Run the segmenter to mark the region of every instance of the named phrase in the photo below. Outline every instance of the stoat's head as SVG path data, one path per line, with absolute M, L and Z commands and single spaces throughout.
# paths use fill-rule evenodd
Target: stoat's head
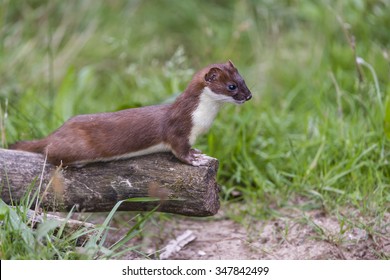
M 205 72 L 204 77 L 205 89 L 203 93 L 208 95 L 217 101 L 224 102 L 228 102 L 238 104 L 242 104 L 252 98 L 252 94 L 246 85 L 244 80 L 241 76 L 238 71 L 230 60 L 224 64 L 214 64 L 208 67 Z

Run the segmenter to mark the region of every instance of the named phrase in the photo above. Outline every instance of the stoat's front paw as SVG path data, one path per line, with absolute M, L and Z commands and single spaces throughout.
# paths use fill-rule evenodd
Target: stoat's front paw
M 192 165 L 195 166 L 204 166 L 208 165 L 209 162 L 212 158 L 204 154 L 198 153 L 194 154 L 193 153 L 193 158 L 191 162 Z
M 188 153 L 184 156 L 179 156 L 175 153 L 174 153 L 178 159 L 187 164 L 194 166 L 203 166 L 208 165 L 209 161 L 213 158 L 207 156 L 207 155 L 202 154 L 200 150 L 194 149 L 190 149 Z

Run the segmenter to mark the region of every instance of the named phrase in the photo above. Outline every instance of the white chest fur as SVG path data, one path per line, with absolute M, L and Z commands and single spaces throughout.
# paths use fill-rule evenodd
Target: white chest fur
M 219 95 L 215 93 L 207 87 L 201 92 L 199 104 L 195 111 L 194 111 L 192 116 L 193 128 L 192 128 L 189 140 L 191 146 L 195 143 L 197 137 L 207 132 L 210 128 L 223 102 L 221 102 Z

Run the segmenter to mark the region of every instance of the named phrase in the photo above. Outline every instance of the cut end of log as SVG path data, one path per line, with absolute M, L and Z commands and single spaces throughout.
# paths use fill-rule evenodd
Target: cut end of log
M 123 202 L 118 209 L 122 211 L 150 211 L 158 206 L 158 211 L 191 216 L 206 216 L 215 215 L 219 208 L 219 187 L 216 181 L 216 176 L 218 168 L 218 159 L 208 157 L 208 162 L 206 166 L 195 167 L 181 163 L 171 153 L 159 153 L 128 159 L 108 162 L 92 163 L 81 168 L 71 167 L 58 168 L 46 162 L 42 155 L 28 152 L 0 149 L 0 185 L 2 186 L 1 197 L 6 203 L 17 202 L 29 191 L 32 196 L 38 189 L 43 200 L 40 206 L 49 211 L 68 211 L 75 206 L 78 211 L 93 212 L 101 212 L 110 211 L 118 201 L 134 198 L 145 198 L 150 196 L 159 200 L 139 202 Z

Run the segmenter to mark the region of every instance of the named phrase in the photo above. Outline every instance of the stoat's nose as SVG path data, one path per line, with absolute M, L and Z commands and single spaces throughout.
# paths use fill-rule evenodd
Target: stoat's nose
M 251 99 L 252 98 L 252 94 L 248 94 L 250 95 L 246 96 L 246 99 L 247 101 Z

